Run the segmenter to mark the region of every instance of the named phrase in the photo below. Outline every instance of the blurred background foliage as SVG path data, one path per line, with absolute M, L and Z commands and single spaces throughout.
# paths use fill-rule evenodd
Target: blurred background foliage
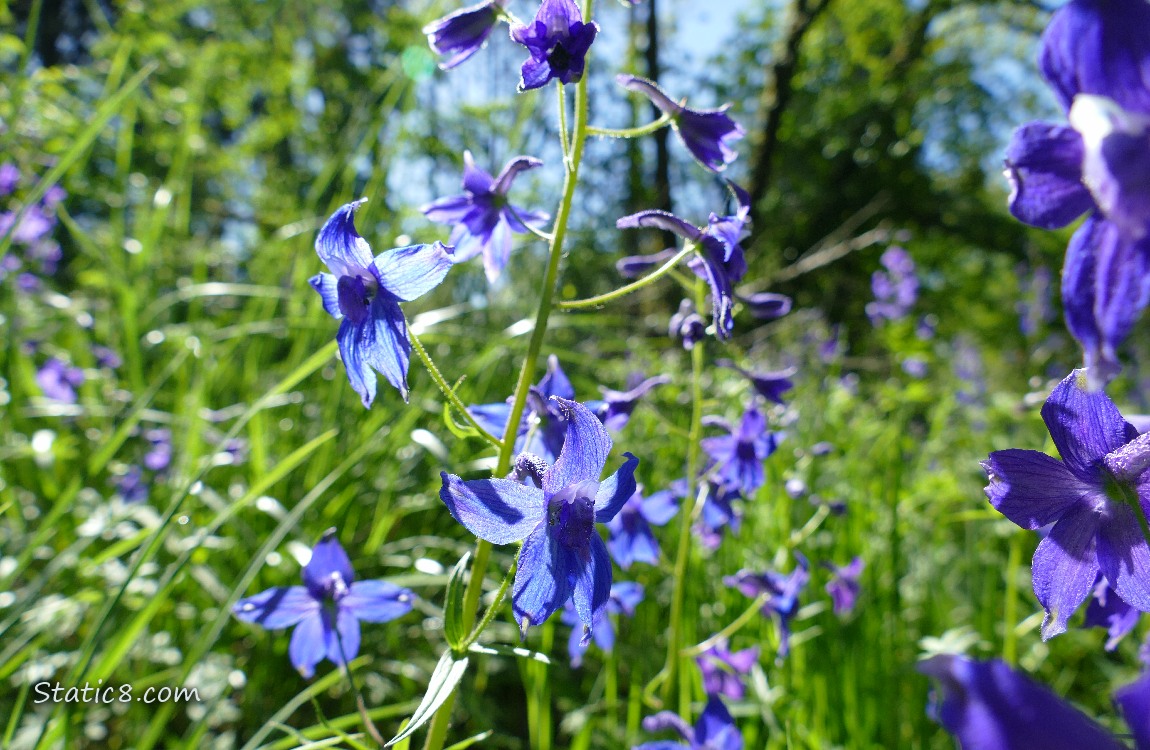
M 440 470 L 479 476 L 493 465 L 479 441 L 453 438 L 431 381 L 414 365 L 410 407 L 389 390 L 364 412 L 333 352 L 334 327 L 305 281 L 321 268 L 312 249 L 316 229 L 337 205 L 367 195 L 357 226 L 376 250 L 447 237 L 417 212 L 423 202 L 457 192 L 464 148 L 493 173 L 516 153 L 536 154 L 548 164 L 516 183 L 517 203 L 553 212 L 561 178 L 553 95 L 514 95 L 521 53 L 497 33 L 486 51 L 450 75 L 438 70 L 420 28 L 457 7 L 450 1 L 0 0 L 0 160 L 18 165 L 23 179 L 1 209 L 18 212 L 58 182 L 68 193 L 55 211 L 60 267 L 30 291 L 4 273 L 0 367 L 0 746 L 285 748 L 357 730 L 353 699 L 332 668 L 308 684 L 290 670 L 286 637 L 232 621 L 228 609 L 240 595 L 298 581 L 298 555 L 334 525 L 363 578 L 387 577 L 421 594 L 417 615 L 367 628 L 357 671 L 374 717 L 386 733 L 412 712 L 443 646 L 439 620 L 445 573 L 472 543 L 437 500 Z M 1043 446 L 1040 399 L 1077 361 L 1052 289 L 1066 235 L 1029 232 L 1007 216 L 999 153 L 1012 125 L 1055 113 L 1031 62 L 1048 11 L 1032 3 L 943 0 L 805 0 L 726 4 L 646 0 L 633 8 L 602 0 L 591 82 L 592 123 L 613 128 L 646 123 L 653 113 L 612 81 L 618 71 L 649 75 L 698 106 L 728 102 L 749 133 L 729 174 L 755 196 L 746 290 L 792 294 L 797 311 L 772 323 L 741 314 L 735 340 L 718 352 L 759 370 L 796 366 L 798 387 L 770 419 L 787 436 L 737 536 L 692 558 L 685 633 L 698 642 L 731 621 L 749 602 L 717 582 L 741 568 L 792 567 L 791 548 L 841 565 L 857 554 L 867 561 L 859 612 L 836 619 L 822 591 L 828 571 L 815 565 L 789 660 L 773 664 L 776 629 L 767 618 L 740 631 L 733 645 L 764 644 L 748 698 L 734 708 L 749 747 L 950 747 L 951 740 L 925 716 L 928 683 L 912 669 L 922 651 L 946 647 L 1011 658 L 1106 721 L 1109 686 L 1128 678 L 1135 642 L 1100 657 L 1101 632 L 1077 630 L 1043 645 L 1026 563 L 1036 541 L 995 515 L 982 497 L 979 459 L 994 448 Z M 668 588 L 666 562 L 619 573 L 647 585 L 647 599 L 609 657 L 593 651 L 582 670 L 566 666 L 566 628 L 553 622 L 531 633 L 527 646 L 553 655 L 552 666 L 482 656 L 464 683 L 452 738 L 496 730 L 483 747 L 619 747 L 642 740 L 643 686 L 659 670 Z M 653 492 L 682 475 L 689 410 L 688 358 L 666 334 L 683 289 L 666 282 L 592 313 L 554 315 L 548 343 L 585 399 L 637 372 L 670 374 L 615 442 L 643 458 L 639 479 Z M 622 283 L 613 265 L 623 254 L 663 249 L 658 232 L 616 232 L 614 219 L 636 209 L 665 206 L 698 223 L 726 209 L 723 183 L 703 174 L 673 138 L 590 142 L 560 295 L 583 298 Z M 409 319 L 466 402 L 489 403 L 509 395 L 541 274 L 544 246 L 522 238 L 502 282 L 489 289 L 478 264 L 461 265 L 433 295 L 406 307 Z M 198 686 L 201 704 L 34 705 L 30 684 L 84 679 L 112 684 Z M 864 313 L 882 249 L 902 244 L 917 263 L 921 294 L 909 319 L 874 326 Z M 733 371 L 708 371 L 706 412 L 736 419 L 750 396 Z M 36 375 L 50 357 L 83 370 L 76 404 L 46 398 Z M 142 476 L 146 503 L 124 503 L 155 429 L 171 430 L 172 463 Z M 1139 351 L 1131 352 L 1125 404 L 1139 411 Z M 488 633 L 498 643 L 518 641 L 508 617 Z M 493 590 L 511 555 L 501 548 L 489 573 Z M 720 17 L 704 35 L 692 23 L 700 12 Z M 122 365 L 99 362 L 94 346 L 114 349 Z M 785 480 L 801 478 L 808 492 L 791 498 Z

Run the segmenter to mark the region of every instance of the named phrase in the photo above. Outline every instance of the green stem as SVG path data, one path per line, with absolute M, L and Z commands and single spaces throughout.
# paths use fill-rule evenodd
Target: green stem
M 566 169 L 570 170 L 571 160 L 571 146 L 570 135 L 568 129 L 567 117 L 566 96 L 564 87 L 562 83 L 557 82 L 556 88 L 557 92 L 559 109 L 558 110 L 559 130 L 564 164 Z
M 1009 556 L 1006 571 L 1006 588 L 1004 606 L 1003 660 L 1009 664 L 1015 664 L 1017 659 L 1017 616 L 1018 570 L 1021 564 L 1022 554 L 1022 535 L 1017 533 L 1011 536 L 1009 547 Z
M 549 258 L 534 326 L 518 379 L 506 428 L 503 437 L 498 460 L 493 476 L 502 477 L 509 472 L 519 426 L 525 407 L 529 388 L 533 380 L 553 302 L 568 224 L 570 218 L 587 129 L 588 76 L 584 76 L 576 86 L 574 130 L 572 138 L 570 159 L 565 162 L 565 176 L 562 197 L 553 228 L 549 251 Z M 463 613 L 465 626 L 469 627 L 477 612 L 482 581 L 491 549 L 490 543 L 478 540 L 471 577 L 465 596 Z M 424 747 L 425 750 L 442 750 L 455 700 L 455 692 L 440 707 L 433 718 Z M 593 0 L 586 0 L 584 7 L 584 18 L 589 18 Z M 477 628 L 473 638 L 483 631 Z
M 654 133 L 672 122 L 672 117 L 665 113 L 662 117 L 648 124 L 631 128 L 616 129 L 592 127 L 588 127 L 588 135 L 593 136 L 621 138 L 627 139 L 640 137 Z
M 696 645 L 683 650 L 682 655 L 688 657 L 694 657 L 706 651 L 719 642 L 730 637 L 737 632 L 755 617 L 770 598 L 770 593 L 765 593 L 757 597 L 738 618 L 717 633 Z
M 660 268 L 648 275 L 629 284 L 607 293 L 593 297 L 575 300 L 561 301 L 557 304 L 558 308 L 565 310 L 595 307 L 623 297 L 649 285 L 663 276 L 668 274 L 679 262 L 694 250 L 694 245 L 689 242 L 679 252 L 667 261 Z
M 476 642 L 482 633 L 494 618 L 504 598 L 517 569 L 517 559 L 512 565 L 500 586 L 492 603 L 477 626 L 461 647 L 461 651 L 465 652 L 468 648 Z
M 473 429 L 477 431 L 478 435 L 498 449 L 502 449 L 502 441 L 486 431 L 467 410 L 465 406 L 444 378 L 430 357 L 416 334 L 408 327 L 408 334 L 413 347 L 416 351 L 433 380 L 450 403 Z

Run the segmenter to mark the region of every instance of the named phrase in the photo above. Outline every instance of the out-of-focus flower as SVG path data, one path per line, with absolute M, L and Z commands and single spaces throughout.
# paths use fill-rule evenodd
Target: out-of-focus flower
M 874 325 L 878 325 L 885 320 L 895 321 L 904 318 L 917 299 L 918 285 L 914 262 L 906 250 L 898 246 L 892 246 L 885 251 L 880 259 L 884 270 L 876 271 L 872 276 L 872 289 L 875 299 L 866 305 L 866 313 Z
M 512 40 L 526 47 L 530 56 L 521 67 L 521 80 L 518 87 L 519 92 L 542 87 L 554 78 L 566 85 L 580 81 L 584 73 L 586 57 L 600 27 L 594 22 L 584 23 L 579 7 L 574 0 L 543 0 L 532 23 L 513 25 L 510 30 Z
M 736 587 L 748 598 L 757 598 L 765 594 L 767 598 L 762 607 L 762 614 L 775 620 L 779 628 L 780 641 L 777 656 L 778 661 L 782 661 L 789 654 L 790 622 L 798 611 L 798 597 L 809 581 L 809 563 L 805 557 L 797 551 L 793 553 L 798 564 L 790 574 L 782 574 L 772 570 L 757 573 L 745 570 L 740 571 L 734 576 L 724 577 L 724 582 L 727 586 Z
M 600 387 L 603 399 L 586 402 L 587 407 L 593 411 L 610 430 L 618 431 L 625 427 L 640 399 L 656 386 L 670 382 L 670 376 L 661 375 L 645 379 L 640 374 L 632 387 L 627 391 L 621 391 Z
M 431 49 L 437 54 L 448 58 L 440 62 L 439 67 L 444 70 L 452 69 L 468 59 L 482 48 L 503 13 L 508 0 L 486 0 L 477 4 L 460 9 L 424 27 L 422 31 L 427 37 Z
M 736 371 L 748 379 L 756 392 L 767 400 L 781 405 L 785 403 L 781 395 L 792 389 L 794 384 L 791 379 L 796 373 L 795 368 L 788 368 L 784 370 L 758 373 L 752 372 L 739 367 L 729 360 L 719 359 L 716 364 Z
M 1114 591 L 1100 574 L 1087 607 L 1083 627 L 1102 627 L 1108 630 L 1108 639 L 1103 647 L 1107 651 L 1114 651 L 1121 640 L 1134 629 L 1138 622 L 1141 613 L 1123 601 Z
M 68 404 L 74 404 L 77 400 L 76 389 L 80 387 L 85 381 L 84 373 L 81 369 L 68 365 L 57 358 L 53 357 L 48 359 L 36 374 L 36 381 L 46 398 Z
M 752 406 L 745 411 L 738 428 L 732 428 L 727 435 L 705 438 L 702 442 L 703 449 L 718 465 L 717 474 L 727 483 L 739 489 L 745 496 L 750 497 L 765 482 L 764 461 L 777 450 L 779 435 L 768 431 L 765 416 Z
M 619 582 L 611 585 L 611 592 L 606 607 L 595 624 L 593 639 L 596 645 L 605 653 L 611 653 L 615 640 L 615 627 L 611 619 L 611 615 L 633 616 L 636 608 L 643 600 L 644 590 L 642 585 L 634 582 Z M 569 600 L 565 606 L 561 618 L 562 622 L 572 628 L 568 643 L 568 650 L 572 668 L 578 668 L 589 645 L 584 639 L 582 624 L 573 602 Z
M 652 532 L 651 525 L 662 526 L 669 522 L 678 511 L 677 495 L 669 490 L 664 490 L 645 497 L 639 488 L 623 506 L 615 517 L 607 525 L 609 532 L 608 548 L 613 558 L 622 569 L 626 570 L 635 562 L 654 564 L 659 561 L 659 545 Z
M 675 731 L 684 742 L 658 741 L 637 746 L 632 750 L 671 750 L 677 748 L 688 748 L 688 750 L 742 750 L 744 746 L 743 739 L 734 720 L 720 698 L 711 694 L 697 724 L 693 728 L 675 713 L 668 711 L 662 711 L 643 720 L 643 729 L 651 733 L 669 730 Z
M 743 699 L 745 692 L 744 677 L 758 661 L 760 651 L 758 645 L 736 652 L 730 652 L 728 640 L 723 638 L 697 657 L 696 661 L 702 674 L 704 690 L 708 696 L 721 696 L 737 701 Z
M 848 565 L 840 567 L 830 563 L 823 564 L 832 571 L 832 576 L 825 587 L 832 600 L 834 613 L 841 616 L 850 614 L 853 610 L 861 590 L 859 580 L 865 565 L 864 561 L 859 557 L 855 557 Z
M 172 437 L 171 430 L 166 428 L 157 428 L 145 432 L 144 437 L 150 443 L 150 448 L 143 458 L 144 467 L 151 471 L 158 472 L 167 469 L 170 464 L 172 452 Z

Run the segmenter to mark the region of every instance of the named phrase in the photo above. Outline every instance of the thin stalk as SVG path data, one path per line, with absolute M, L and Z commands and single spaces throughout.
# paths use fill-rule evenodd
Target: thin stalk
M 1009 545 L 1009 555 L 1006 571 L 1007 578 L 1003 614 L 1004 623 L 1003 644 L 1003 660 L 1009 664 L 1015 664 L 1017 659 L 1017 629 L 1016 625 L 1018 592 L 1017 575 L 1022 559 L 1022 535 L 1017 533 L 1012 535 Z
M 370 717 L 360 688 L 348 664 L 347 655 L 339 629 L 333 627 L 340 653 L 342 670 L 356 698 L 356 704 L 366 732 L 376 743 L 376 747 L 383 748 L 386 742 Z
M 467 410 L 465 406 L 444 378 L 432 360 L 416 334 L 408 327 L 408 334 L 413 347 L 416 351 L 433 380 L 450 403 L 473 429 L 477 431 L 478 435 L 498 449 L 502 449 L 502 441 L 486 431 Z
M 645 125 L 631 128 L 616 129 L 592 127 L 588 127 L 588 135 L 593 136 L 619 138 L 629 139 L 641 137 L 654 133 L 672 122 L 672 117 L 665 113 L 662 117 Z
M 564 301 L 557 303 L 558 308 L 565 310 L 595 307 L 623 297 L 647 286 L 667 274 L 684 258 L 694 251 L 694 245 L 688 241 L 682 249 L 662 266 L 650 274 L 629 284 L 607 293 L 583 299 Z
M 494 475 L 501 478 L 509 472 L 519 426 L 524 412 L 529 388 L 533 380 L 555 294 L 559 268 L 574 198 L 587 130 L 588 77 L 584 76 L 576 86 L 574 123 L 570 159 L 565 161 L 565 176 L 562 197 L 553 228 L 549 251 L 549 258 L 534 326 L 520 372 Z M 478 540 L 471 575 L 465 595 L 463 615 L 465 626 L 470 626 L 477 612 L 483 577 L 491 549 L 490 543 Z M 424 750 L 442 750 L 455 700 L 453 692 L 437 711 L 431 722 Z M 584 18 L 589 18 L 593 0 L 585 0 Z M 561 99 L 562 121 L 566 121 L 565 100 Z M 474 638 L 482 631 L 477 629 Z
M 563 84 L 557 82 L 556 88 L 558 99 L 558 114 L 559 130 L 564 164 L 566 169 L 570 171 L 571 165 L 571 143 L 568 128 L 567 117 L 566 96 Z
M 686 657 L 693 657 L 703 653 L 722 640 L 727 639 L 738 631 L 758 615 L 762 607 L 770 598 L 772 594 L 764 593 L 758 597 L 731 623 L 715 634 L 694 646 L 682 650 L 682 655 Z
M 477 641 L 479 637 L 493 619 L 502 603 L 510 584 L 514 578 L 517 567 L 517 560 L 515 560 L 510 568 L 497 592 L 494 600 L 477 626 L 461 647 L 461 651 L 465 651 Z

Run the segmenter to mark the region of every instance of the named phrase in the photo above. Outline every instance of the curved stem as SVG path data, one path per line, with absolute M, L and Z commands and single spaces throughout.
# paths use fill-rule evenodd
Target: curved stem
M 631 128 L 617 129 L 592 127 L 588 127 L 588 135 L 594 136 L 631 139 L 651 134 L 671 123 L 672 117 L 667 113 L 658 119 L 645 125 Z
M 549 243 L 553 240 L 553 235 L 540 230 L 528 223 L 519 213 L 513 205 L 508 202 L 505 206 L 527 231 L 538 238 Z
M 682 656 L 693 657 L 703 653 L 719 642 L 730 637 L 748 623 L 771 597 L 771 593 L 764 593 L 759 595 L 738 618 L 717 633 L 696 645 L 682 650 Z
M 655 271 L 644 277 L 611 292 L 593 297 L 575 300 L 561 301 L 557 304 L 558 308 L 565 310 L 595 307 L 625 296 L 647 286 L 667 274 L 684 258 L 694 250 L 694 245 L 688 241 L 680 251 Z
M 494 618 L 516 573 L 517 567 L 517 558 L 507 573 L 496 594 L 495 598 L 474 630 L 461 647 L 461 651 L 465 652 L 472 645 L 476 642 L 482 633 Z
M 559 107 L 558 111 L 559 131 L 564 163 L 566 169 L 570 170 L 571 158 L 571 146 L 567 120 L 566 96 L 564 87 L 561 82 L 557 82 L 556 87 Z
M 498 449 L 502 449 L 502 441 L 486 431 L 467 410 L 465 406 L 444 378 L 426 351 L 418 337 L 408 325 L 408 334 L 413 347 L 416 351 L 433 380 L 452 406 L 462 415 L 464 419 L 478 434 L 482 438 Z

